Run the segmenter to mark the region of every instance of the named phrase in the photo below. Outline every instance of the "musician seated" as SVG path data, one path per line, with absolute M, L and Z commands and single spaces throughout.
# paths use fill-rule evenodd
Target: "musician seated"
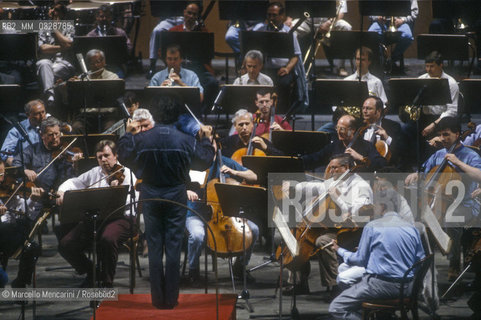
M 233 84 L 236 85 L 264 85 L 273 86 L 273 82 L 271 78 L 265 74 L 260 72 L 262 71 L 264 58 L 261 51 L 256 50 L 251 50 L 246 53 L 244 58 L 243 67 L 246 73 L 240 77 L 236 78 Z
M 437 128 L 441 141 L 443 145 L 443 149 L 437 151 L 429 157 L 427 161 L 423 163 L 423 177 L 430 172 L 435 172 L 436 167 L 442 164 L 445 160 L 449 161 L 447 165 L 453 168 L 455 171 L 464 174 L 460 177 L 465 189 L 463 200 L 455 209 L 453 214 L 454 220 L 464 219 L 463 225 L 469 223 L 473 218 L 478 216 L 479 210 L 472 199 L 471 194 L 476 188 L 477 184 L 481 181 L 481 157 L 473 150 L 462 145 L 459 141 L 461 130 L 461 126 L 457 118 L 451 117 L 444 117 L 438 123 Z M 434 214 L 443 221 L 443 226 L 447 227 L 447 232 L 453 242 L 450 253 L 448 255 L 449 262 L 448 279 L 452 280 L 456 279 L 460 272 L 461 240 L 463 229 L 459 223 L 453 223 L 453 220 L 449 220 L 448 216 L 444 217 L 445 213 L 434 210 Z M 418 173 L 412 173 L 406 178 L 405 182 L 407 185 L 414 184 L 418 181 L 419 177 Z
M 337 154 L 332 156 L 329 162 L 329 179 L 322 182 L 305 182 L 297 184 L 295 188 L 297 194 L 301 194 L 314 196 L 325 194 L 334 201 L 336 208 L 344 219 L 351 217 L 353 221 L 358 222 L 365 218 L 359 216 L 359 212 L 360 208 L 366 205 L 372 204 L 373 194 L 371 187 L 362 177 L 355 173 L 346 176 L 343 180 L 339 180 L 341 176 L 354 168 L 353 158 L 348 154 Z M 321 277 L 321 284 L 331 290 L 331 295 L 337 294 L 337 283 L 336 281 L 338 265 L 338 261 L 335 252 L 329 247 L 320 250 L 319 265 Z M 317 239 L 315 243 L 317 247 L 322 247 L 328 244 L 337 238 L 337 233 L 338 229 L 334 228 L 334 221 L 328 219 L 328 213 L 325 220 L 318 222 L 322 223 L 325 229 Z M 292 286 L 284 293 L 289 294 L 295 293 L 308 293 L 308 278 L 310 271 L 310 265 L 309 262 L 295 275 L 299 281 L 296 287 Z M 306 212 L 305 219 L 316 219 L 311 212 Z M 306 203 L 310 203 L 310 199 L 306 199 Z M 293 283 L 292 278 L 290 283 Z M 327 226 L 332 228 L 325 228 Z
M 140 101 L 134 91 L 126 91 L 120 101 L 121 101 L 127 110 L 128 114 L 131 116 L 134 114 L 135 110 L 139 109 L 140 105 Z M 125 132 L 125 119 L 119 120 L 109 128 L 102 133 L 107 134 L 116 134 L 121 137 Z
M 176 45 L 171 45 L 166 48 L 166 55 L 165 60 L 166 68 L 154 75 L 150 81 L 149 86 L 190 86 L 199 88 L 201 102 L 203 99 L 203 94 L 204 90 L 196 73 L 188 69 L 183 68 L 182 65 L 183 57 L 181 51 L 180 46 Z
M 203 113 L 208 113 L 212 105 L 219 90 L 219 83 L 216 78 L 214 69 L 212 68 L 211 61 L 203 59 L 187 57 L 183 64 L 196 73 L 202 86 L 205 91 L 205 99 L 202 106 Z M 208 32 L 200 18 L 202 11 L 202 3 L 197 1 L 188 1 L 184 13 L 184 23 L 171 28 L 169 31 L 184 32 Z
M 127 50 L 126 54 L 130 55 L 133 49 L 133 46 L 128 36 L 124 30 L 120 28 L 114 26 L 112 22 L 112 8 L 107 5 L 102 5 L 96 12 L 96 27 L 87 34 L 88 37 L 120 36 L 124 37 L 126 45 Z M 125 78 L 126 69 L 125 66 L 115 65 L 111 66 L 117 75 L 121 78 Z
M 279 91 L 283 93 L 290 93 L 293 86 L 297 87 L 294 93 L 294 101 L 299 101 L 307 104 L 308 99 L 307 94 L 307 86 L 305 82 L 305 73 L 302 61 L 302 55 L 297 38 L 293 33 L 294 55 L 289 58 L 269 58 L 266 63 L 266 73 L 271 76 Z M 289 33 L 290 28 L 283 23 L 286 19 L 284 6 L 279 2 L 270 2 L 266 13 L 267 19 L 265 22 L 257 24 L 252 31 L 268 31 Z
M 189 284 L 195 286 L 199 285 L 200 276 L 199 259 L 205 238 L 205 227 L 203 221 L 195 214 L 191 211 L 188 211 L 186 221 L 186 228 L 189 233 L 188 244 L 188 253 L 189 273 L 188 278 Z M 222 156 L 223 166 L 219 169 L 218 161 L 215 161 L 209 170 L 209 175 L 207 178 L 207 183 L 214 179 L 218 179 L 221 173 L 225 174 L 226 179 L 233 178 L 235 182 L 240 183 L 245 180 L 248 184 L 257 182 L 257 175 L 251 170 L 246 168 L 229 158 Z M 236 279 L 243 279 L 243 263 L 247 266 L 253 251 L 253 247 L 259 236 L 259 227 L 253 222 L 247 219 L 247 223 L 252 233 L 252 244 L 246 251 L 246 260 L 241 256 L 237 258 L 233 266 L 233 274 Z M 199 199 L 199 195 L 194 190 L 187 190 L 188 206 L 203 215 L 204 219 L 209 220 L 211 211 L 206 204 Z M 255 279 L 248 273 L 246 274 L 248 282 L 255 282 Z
M 268 155 L 282 155 L 282 152 L 275 148 L 269 140 L 255 135 L 251 140 L 251 138 L 254 127 L 253 115 L 245 109 L 240 109 L 235 114 L 232 120 L 237 134 L 226 137 L 222 139 L 221 144 L 223 147 L 223 154 L 227 157 L 231 157 L 239 149 L 248 147 L 250 141 L 254 144 L 255 148 L 258 148 L 263 151 Z
M 96 144 L 95 150 L 98 166 L 93 168 L 77 177 L 69 179 L 60 185 L 58 192 L 57 205 L 62 206 L 65 191 L 94 188 L 102 188 L 121 185 L 135 185 L 136 179 L 129 169 L 120 165 L 117 159 L 117 146 L 113 141 L 103 140 Z M 102 253 L 97 257 L 101 262 L 101 271 L 97 276 L 103 287 L 112 287 L 114 279 L 119 250 L 120 246 L 132 236 L 131 230 L 137 232 L 135 224 L 135 212 L 129 209 L 130 199 L 130 194 L 126 202 L 127 207 L 124 217 L 108 222 L 99 234 L 98 239 L 99 252 Z M 93 265 L 91 260 L 86 257 L 84 250 L 91 248 L 91 225 L 87 220 L 74 224 L 61 226 L 61 237 L 59 241 L 59 252 L 74 268 L 80 274 L 88 274 L 81 287 L 93 287 Z
M 278 115 L 270 113 L 274 111 L 273 105 L 274 103 L 274 99 L 277 99 L 277 95 L 273 91 L 272 89 L 260 89 L 256 94 L 255 103 L 257 108 L 260 113 L 260 120 L 257 126 L 256 131 L 256 136 L 261 136 L 265 134 L 268 134 L 271 130 L 276 131 L 283 131 L 287 130 L 292 131 L 292 128 L 288 122 Z M 271 123 L 272 118 L 275 120 Z M 277 100 L 275 102 L 277 105 Z
M 235 55 L 235 62 L 236 70 L 238 70 L 242 63 L 242 59 L 240 51 L 240 35 L 242 31 L 251 31 L 257 24 L 263 22 L 256 20 L 238 20 L 234 21 L 230 21 L 228 27 L 227 31 L 225 35 L 225 40 L 234 53 Z
M 370 171 L 374 171 L 387 165 L 386 159 L 381 156 L 373 146 L 372 144 L 362 139 L 355 139 L 359 125 L 357 119 L 350 115 L 345 115 L 338 119 L 336 127 L 337 135 L 338 139 L 327 145 L 317 152 L 303 156 L 304 166 L 307 169 L 314 169 L 322 165 L 326 165 L 329 158 L 335 154 L 347 153 L 351 155 L 357 164 L 362 164 Z
M 362 49 L 362 56 L 360 55 L 360 51 L 358 48 L 356 51 L 356 72 L 353 74 L 343 79 L 346 80 L 359 80 L 359 72 L 361 75 L 361 81 L 366 81 L 368 87 L 369 95 L 375 96 L 380 98 L 384 104 L 384 108 L 386 108 L 385 104 L 387 103 L 387 97 L 381 80 L 369 72 L 369 67 L 372 62 L 373 54 L 371 49 L 363 46 Z
M 25 138 L 22 142 L 22 148 L 25 149 L 31 143 L 33 144 L 39 142 L 40 138 L 38 131 L 38 128 L 47 115 L 44 103 L 42 100 L 36 99 L 37 100 L 32 100 L 25 104 L 24 109 L 27 118 L 18 124 L 26 131 L 29 141 Z M 13 161 L 14 156 L 19 153 L 19 140 L 22 139 L 22 134 L 14 127 L 9 130 L 1 148 L 0 156 L 2 160 L 6 162 L 7 165 L 11 165 Z
M 481 135 L 481 124 L 479 125 L 477 125 L 474 132 L 469 135 L 462 141 L 463 145 L 468 146 L 474 146 L 478 147 L 481 146 L 481 139 L 480 141 Z
M 362 319 L 361 309 L 364 301 L 380 299 L 395 299 L 399 298 L 400 283 L 406 271 L 415 263 L 424 258 L 424 251 L 419 233 L 416 228 L 401 219 L 397 212 L 397 193 L 375 193 L 374 204 L 375 214 L 383 217 L 370 222 L 364 227 L 357 252 L 351 252 L 334 244 L 333 248 L 337 253 L 347 264 L 366 268 L 366 272 L 360 281 L 344 291 L 332 301 L 329 307 L 329 312 L 334 319 Z M 412 281 L 415 272 L 411 271 L 407 278 Z M 411 286 L 407 286 L 406 296 L 410 293 Z
M 30 231 L 33 222 L 26 213 L 25 207 L 30 212 L 35 210 L 36 203 L 42 196 L 44 190 L 40 188 L 32 188 L 30 197 L 26 201 L 18 196 L 14 196 L 6 207 L 0 199 L 0 251 L 6 258 L 11 257 L 17 250 L 22 249 L 17 276 L 11 283 L 11 288 L 24 288 L 31 283 L 36 261 L 40 254 L 40 246 L 35 242 L 24 248 L 24 245 Z M 4 184 L 5 174 L 5 163 L 0 159 L 0 187 Z M 0 280 L 0 288 L 6 284 L 8 278 L 6 273 L 4 273 L 4 283 Z M 5 271 L 0 267 L 1 271 Z
M 401 38 L 396 44 L 395 48 L 391 55 L 391 59 L 393 63 L 392 73 L 404 73 L 396 63 L 402 59 L 404 53 L 411 44 L 414 39 L 413 35 L 415 19 L 417 19 L 419 10 L 417 0 L 411 0 L 411 11 L 409 16 L 399 17 L 394 17 L 394 25 L 397 31 L 401 32 Z M 387 32 L 390 25 L 390 21 L 386 21 L 386 17 L 378 16 L 370 17 L 373 22 L 367 31 L 374 31 L 381 35 Z
M 376 142 L 383 141 L 391 154 L 390 163 L 393 164 L 399 164 L 399 153 L 401 145 L 401 128 L 400 124 L 392 120 L 385 118 L 384 113 L 383 102 L 379 97 L 371 96 L 364 101 L 362 108 L 362 114 L 364 123 L 370 126 L 365 132 L 363 138 L 368 141 L 376 145 Z
M 73 28 L 60 31 L 56 29 L 54 32 L 40 31 L 38 35 L 39 60 L 36 62 L 37 74 L 39 78 L 46 103 L 49 108 L 55 106 L 54 84 L 55 80 L 59 79 L 66 80 L 74 74 L 75 69 L 72 63 L 75 60 L 70 51 L 73 41 L 74 31 L 76 31 Z M 49 11 L 49 17 L 56 21 L 63 20 L 67 13 L 67 9 L 65 5 L 61 3 L 56 3 Z

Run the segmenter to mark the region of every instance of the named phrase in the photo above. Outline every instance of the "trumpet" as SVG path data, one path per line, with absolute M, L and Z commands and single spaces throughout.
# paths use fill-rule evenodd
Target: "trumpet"
M 388 32 L 396 32 L 398 31 L 395 25 L 394 20 L 395 17 L 393 16 L 391 16 L 390 23 L 390 25 L 387 31 Z

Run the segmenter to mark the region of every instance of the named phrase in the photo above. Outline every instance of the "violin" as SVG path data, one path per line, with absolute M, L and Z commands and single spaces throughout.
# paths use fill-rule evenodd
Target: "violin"
M 73 162 L 81 159 L 83 157 L 78 155 L 82 155 L 82 151 L 83 150 L 78 147 L 71 147 L 72 143 L 63 142 L 58 148 L 52 151 L 52 158 L 56 159 L 59 158 L 66 160 L 69 162 Z M 77 140 L 75 138 L 73 141 Z
M 243 254 L 244 249 L 243 242 L 243 227 L 245 227 L 245 246 L 247 250 L 252 244 L 252 232 L 245 218 L 232 217 L 224 216 L 219 201 L 218 196 L 215 190 L 215 185 L 218 183 L 240 184 L 234 179 L 226 179 L 225 174 L 220 171 L 219 177 L 208 182 L 206 194 L 207 194 L 207 204 L 212 208 L 212 216 L 208 224 L 214 236 L 216 245 L 215 247 L 211 232 L 207 232 L 207 245 L 212 251 L 216 251 L 219 256 L 224 257 Z M 218 147 L 216 160 L 219 170 L 223 165 L 221 149 Z
M 121 185 L 123 182 L 125 178 L 125 173 L 124 175 L 125 167 L 119 164 L 114 164 L 109 175 L 107 179 L 108 184 L 111 185 L 113 181 L 117 180 L 119 185 Z
M 265 152 L 259 149 L 256 149 L 253 144 L 252 141 L 256 134 L 256 130 L 260 120 L 259 114 L 259 110 L 256 114 L 257 115 L 256 120 L 255 120 L 253 129 L 250 136 L 248 146 L 237 150 L 232 154 L 231 159 L 242 165 L 242 157 L 246 155 L 262 156 L 266 156 Z

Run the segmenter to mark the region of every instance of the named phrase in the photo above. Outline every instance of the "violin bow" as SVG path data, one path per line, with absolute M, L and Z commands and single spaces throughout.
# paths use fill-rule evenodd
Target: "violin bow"
M 121 165 L 122 166 L 118 169 L 112 172 L 108 175 L 103 177 L 97 181 L 91 184 L 87 187 L 87 189 L 90 188 L 96 184 L 102 181 L 103 180 L 107 179 L 119 172 L 125 169 L 125 166 Z

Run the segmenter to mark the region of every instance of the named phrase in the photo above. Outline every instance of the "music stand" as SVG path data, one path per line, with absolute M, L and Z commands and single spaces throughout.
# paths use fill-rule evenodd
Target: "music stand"
M 393 78 L 389 80 L 390 94 L 389 100 L 393 106 L 398 106 L 411 105 L 420 91 L 424 88 L 424 91 L 418 100 L 417 105 L 443 105 L 452 102 L 450 92 L 449 83 L 447 79 L 429 79 L 407 78 Z
M 218 1 L 219 11 L 219 20 L 257 20 L 261 21 L 265 19 L 265 14 L 270 1 L 267 0 L 241 1 L 223 0 Z
M 428 34 L 421 34 L 417 36 L 417 51 L 418 59 L 423 59 L 433 51 L 437 51 L 442 54 L 444 60 L 469 60 L 469 47 L 470 49 L 469 39 L 466 35 Z
M 471 113 L 471 110 L 477 110 L 481 104 L 481 79 L 464 79 L 459 84 L 460 92 L 462 92 L 464 99 L 464 110 L 460 110 L 460 115 L 463 113 Z
M 230 216 L 243 218 L 251 220 L 259 226 L 259 229 L 264 229 L 267 225 L 267 216 L 260 217 L 260 214 L 267 212 L 267 193 L 265 188 L 258 187 L 218 183 L 214 185 L 222 210 L 225 216 Z M 240 296 L 240 298 L 245 299 L 249 310 L 253 310 L 248 300 L 249 298 L 249 293 L 246 287 L 246 281 L 245 262 L 243 265 L 243 283 L 244 287 Z M 245 260 L 246 253 L 245 242 L 245 229 L 243 229 L 244 253 L 244 262 Z
M 73 43 L 73 49 L 75 53 L 81 53 L 85 56 L 88 51 L 92 49 L 96 49 L 101 50 L 105 53 L 106 61 L 109 64 L 114 65 L 112 64 L 120 65 L 126 63 L 128 59 L 128 53 L 126 39 L 125 37 L 116 35 L 110 35 L 108 36 L 97 37 L 81 36 L 75 36 Z
M 6 61 L 19 60 L 37 60 L 37 33 L 16 33 L 14 34 L 0 34 L 0 43 L 5 44 L 2 46 L 0 46 L 0 60 Z
M 285 154 L 290 156 L 297 157 L 319 151 L 321 148 L 330 143 L 330 137 L 328 133 L 316 131 L 299 131 L 272 131 L 272 142 L 274 146 Z
M 265 157 L 261 156 L 242 156 L 242 162 L 245 167 L 250 169 L 258 175 L 257 183 L 265 187 L 269 186 L 268 185 L 268 177 L 269 173 L 293 173 L 304 172 L 304 168 L 302 159 L 297 157 L 275 156 L 269 156 Z
M 189 1 L 173 0 L 175 1 L 161 0 L 163 1 L 155 0 L 150 0 L 151 15 L 155 17 L 165 18 L 169 17 L 178 16 L 182 16 L 183 12 L 187 5 Z
M 21 89 L 20 85 L 16 84 L 7 84 L 5 85 L 0 85 L 0 104 L 2 107 L 2 113 L 6 114 L 8 112 L 16 113 L 23 112 L 23 108 L 21 108 L 21 104 L 20 100 L 21 94 Z
M 356 51 L 360 46 L 364 46 L 370 48 L 374 52 L 379 52 L 379 45 L 381 41 L 381 36 L 377 32 L 371 31 L 331 31 L 331 43 L 330 52 L 333 58 L 342 59 L 352 59 Z M 374 55 L 374 61 L 378 60 L 378 57 L 376 60 L 376 55 Z
M 410 0 L 359 0 L 359 8 L 361 16 L 409 16 L 411 11 L 411 5 Z
M 155 98 L 161 96 L 167 96 L 172 97 L 179 101 L 182 105 L 187 104 L 194 114 L 199 115 L 201 114 L 200 91 L 198 87 L 188 87 L 174 86 L 170 87 L 154 86 L 147 86 L 144 91 L 144 98 L 147 103 L 149 103 Z M 182 109 L 182 113 L 188 112 L 183 107 Z
M 242 57 L 250 50 L 260 50 L 264 55 L 264 59 L 273 58 L 290 58 L 294 56 L 294 39 L 292 34 L 284 32 L 256 31 L 240 31 L 240 44 Z
M 322 101 L 322 105 L 335 106 L 361 106 L 363 102 L 369 95 L 367 84 L 365 81 L 349 80 L 335 79 L 336 80 L 328 79 L 318 79 L 313 84 L 313 88 L 315 91 L 315 101 Z
M 77 81 L 67 81 L 67 89 L 69 101 L 69 109 L 78 109 L 86 107 L 104 107 L 109 108 L 117 105 L 116 99 L 123 96 L 125 88 L 125 81 L 121 79 L 112 80 L 92 79 L 93 80 Z M 84 107 L 84 97 L 86 104 Z
M 194 60 L 209 61 L 214 58 L 214 33 L 206 32 L 189 32 L 167 31 L 160 32 L 160 37 L 161 59 L 165 59 L 165 52 L 167 47 L 175 44 L 180 46 L 183 58 L 185 59 Z
M 311 0 L 309 1 L 285 0 L 285 5 L 286 15 L 293 17 L 298 17 L 303 16 L 304 12 L 308 12 L 311 17 L 332 17 L 336 16 L 336 0 L 313 1 Z
M 125 205 L 129 186 L 117 186 L 115 187 L 86 189 L 66 191 L 64 195 L 64 200 L 59 212 L 59 221 L 64 224 L 74 224 L 89 219 L 92 224 L 92 236 L 93 242 L 92 246 L 93 266 L 93 285 L 96 286 L 97 233 L 97 221 L 109 221 L 114 219 L 123 217 L 125 209 L 117 210 Z M 95 320 L 96 308 L 96 303 L 94 299 L 93 314 Z
M 276 91 L 275 87 L 270 86 L 250 85 L 226 85 L 221 86 L 221 88 L 224 92 L 219 100 L 217 105 L 221 108 L 223 113 L 228 114 L 234 114 L 237 110 L 242 109 L 246 109 L 250 112 L 256 112 L 257 108 L 255 104 L 256 94 L 259 90 L 263 89 L 267 89 L 272 91 L 272 93 Z M 285 105 L 278 105 L 278 112 L 282 112 L 280 110 L 286 107 Z
M 448 17 L 455 18 L 460 18 L 458 17 L 466 18 L 473 22 L 477 18 L 479 17 L 479 13 L 481 9 L 481 3 L 477 0 L 437 0 L 432 2 L 432 8 L 433 18 L 444 18 Z

